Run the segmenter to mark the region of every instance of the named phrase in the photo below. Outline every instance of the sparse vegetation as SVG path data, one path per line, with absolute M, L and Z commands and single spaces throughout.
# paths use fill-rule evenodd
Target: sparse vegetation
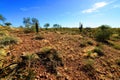
M 10 36 L 5 36 L 1 39 L 0 40 L 0 44 L 6 46 L 12 44 L 17 44 L 18 43 L 18 39 L 14 37 Z
M 115 80 L 119 79 L 119 68 L 120 62 L 119 58 L 120 48 L 119 28 L 111 28 L 107 25 L 103 25 L 98 28 L 83 28 L 83 24 L 81 28 L 72 28 L 62 27 L 58 24 L 54 24 L 54 27 L 50 28 L 48 28 L 48 24 L 46 24 L 47 31 L 43 28 L 39 29 L 38 20 L 35 18 L 24 18 L 24 22 L 25 26 L 21 26 L 21 28 L 5 26 L 0 26 L 0 80 L 52 80 L 81 80 L 91 79 L 89 80 L 94 80 L 98 79 L 99 80 L 110 80 L 114 79 Z M 21 42 L 17 45 L 18 42 L 20 38 Z M 25 34 L 25 33 L 29 33 L 30 34 Z

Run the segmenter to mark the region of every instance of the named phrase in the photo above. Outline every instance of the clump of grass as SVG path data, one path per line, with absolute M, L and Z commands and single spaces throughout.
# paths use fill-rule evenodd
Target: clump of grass
M 119 40 L 120 38 L 119 34 L 113 34 L 110 38 L 110 40 L 115 41 Z
M 0 49 L 0 56 L 2 57 L 3 56 L 7 56 L 7 51 L 6 53 L 5 49 Z
M 97 43 L 96 46 L 97 47 L 101 49 L 103 49 L 103 43 Z
M 87 46 L 87 45 L 86 41 L 84 41 L 80 43 L 80 47 L 82 47 L 82 48 Z
M 91 47 L 94 43 L 91 41 L 90 40 L 86 41 L 85 40 L 80 43 L 80 47 L 83 47 L 81 48 L 88 46 L 86 45 L 91 45 Z
M 84 60 L 85 65 L 92 66 L 93 66 L 94 62 L 94 60 L 92 59 L 88 59 Z
M 84 64 L 81 69 L 84 73 L 85 71 L 85 74 L 91 78 L 94 78 L 95 72 L 94 65 L 93 67 L 94 61 L 93 59 L 86 59 L 84 62 Z
M 0 39 L 0 44 L 6 46 L 12 44 L 17 44 L 18 43 L 18 39 L 14 37 L 10 36 L 5 36 Z
M 6 31 L 0 31 L 0 36 L 7 36 L 8 35 Z
M 23 32 L 26 33 L 31 33 L 35 31 L 34 28 L 24 28 Z
M 93 59 L 97 57 L 98 56 L 96 52 L 91 51 L 87 51 L 89 52 L 85 53 L 84 57 L 87 59 Z
M 36 40 L 41 40 L 45 38 L 40 34 L 36 34 L 35 37 Z
M 0 80 L 2 78 L 6 80 L 10 79 L 11 80 L 34 80 L 35 78 L 35 73 L 33 69 L 34 69 L 33 66 L 34 68 L 33 63 L 33 62 L 37 62 L 34 60 L 36 60 L 36 56 L 38 55 L 34 54 L 27 53 L 21 56 L 16 56 L 18 57 L 16 58 L 20 60 L 18 61 L 19 60 L 10 62 L 9 63 L 10 64 L 6 66 L 6 65 L 1 68 L 0 70 L 0 74 L 3 74 L 1 75 L 0 76 Z M 8 64 L 8 63 L 7 63 L 4 64 Z
M 116 59 L 116 64 L 120 66 L 120 59 L 118 59 L 117 61 Z
M 120 50 L 120 44 L 114 44 L 114 46 L 113 47 L 118 50 Z
M 103 56 L 104 54 L 104 53 L 101 48 L 97 47 L 92 51 L 95 52 L 100 56 Z
M 87 44 L 91 45 L 95 44 L 93 42 L 89 40 L 88 42 L 87 40 Z
M 25 78 L 27 80 L 34 80 L 35 76 L 35 74 L 31 67 L 33 64 L 31 63 L 35 62 L 33 61 L 40 58 L 35 54 L 27 53 L 25 53 L 21 56 L 22 60 L 22 61 L 26 62 L 27 67 L 26 65 L 27 69 L 26 70 L 27 74 Z
M 41 49 L 40 52 L 37 53 L 38 57 L 39 56 L 42 63 L 44 65 L 48 72 L 52 73 L 53 74 L 57 75 L 57 69 L 56 71 L 57 66 L 63 66 L 62 58 L 56 50 L 50 47 L 45 47 Z
M 91 57 L 92 51 L 88 51 L 87 54 L 87 58 Z
M 120 44 L 118 43 L 116 43 L 112 41 L 108 41 L 109 45 L 115 49 L 120 50 Z

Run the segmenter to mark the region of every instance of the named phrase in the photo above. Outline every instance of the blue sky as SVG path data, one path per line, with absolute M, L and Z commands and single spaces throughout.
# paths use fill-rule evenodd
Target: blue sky
M 77 27 L 79 26 L 79 22 L 84 23 L 82 24 L 86 27 L 95 27 L 99 26 L 103 24 L 107 24 L 113 27 L 120 27 L 120 0 L 0 0 L 0 14 L 1 14 L 8 19 L 7 20 L 6 22 L 10 22 L 14 25 L 12 26 L 18 26 L 23 25 L 23 17 L 34 17 L 38 19 L 40 24 L 40 26 L 42 26 L 46 23 L 50 23 L 51 26 L 56 23 L 61 25 L 65 27 Z

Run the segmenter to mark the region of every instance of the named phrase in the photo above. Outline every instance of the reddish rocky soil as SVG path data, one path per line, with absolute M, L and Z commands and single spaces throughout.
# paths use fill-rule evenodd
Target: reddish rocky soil
M 85 61 L 86 59 L 84 56 L 85 53 L 93 48 L 97 45 L 97 42 L 92 39 L 86 37 L 82 37 L 80 34 L 74 35 L 67 34 L 62 34 L 59 32 L 55 32 L 43 31 L 39 33 L 43 36 L 44 36 L 44 39 L 40 40 L 36 40 L 34 39 L 35 35 L 35 33 L 31 33 L 25 34 L 26 33 L 16 32 L 12 33 L 20 39 L 20 43 L 16 45 L 12 46 L 11 51 L 12 54 L 16 56 L 20 55 L 23 53 L 29 52 L 30 53 L 34 53 L 39 52 L 39 51 L 41 48 L 49 46 L 57 50 L 62 56 L 63 61 L 64 65 L 63 67 L 57 67 L 57 70 L 58 74 L 56 75 L 50 73 L 46 71 L 45 67 L 41 64 L 39 62 L 39 66 L 38 66 L 34 69 L 37 75 L 36 76 L 36 80 L 119 80 L 120 78 L 120 66 L 116 64 L 115 60 L 120 58 L 120 50 L 113 49 L 113 48 L 107 45 L 103 45 L 104 56 L 93 58 L 94 62 L 93 64 L 93 68 L 87 69 L 89 70 L 84 70 Z M 93 45 L 88 45 L 85 47 L 80 47 L 80 43 L 87 40 L 91 40 L 93 43 Z

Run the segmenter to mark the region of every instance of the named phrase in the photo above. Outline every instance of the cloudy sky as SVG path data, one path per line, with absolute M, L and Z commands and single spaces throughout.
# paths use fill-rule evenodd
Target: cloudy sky
M 60 24 L 65 27 L 77 27 L 79 26 L 79 22 L 84 23 L 82 24 L 86 27 L 95 27 L 99 26 L 103 24 L 107 24 L 113 27 L 120 27 L 120 0 L 0 0 L 0 14 L 1 14 L 5 17 L 6 17 L 8 22 L 11 22 L 14 26 L 18 26 L 23 25 L 23 17 L 34 17 L 38 19 L 39 20 L 40 26 L 42 26 L 46 23 L 50 23 L 51 25 L 51 26 L 56 23 L 59 24 Z

